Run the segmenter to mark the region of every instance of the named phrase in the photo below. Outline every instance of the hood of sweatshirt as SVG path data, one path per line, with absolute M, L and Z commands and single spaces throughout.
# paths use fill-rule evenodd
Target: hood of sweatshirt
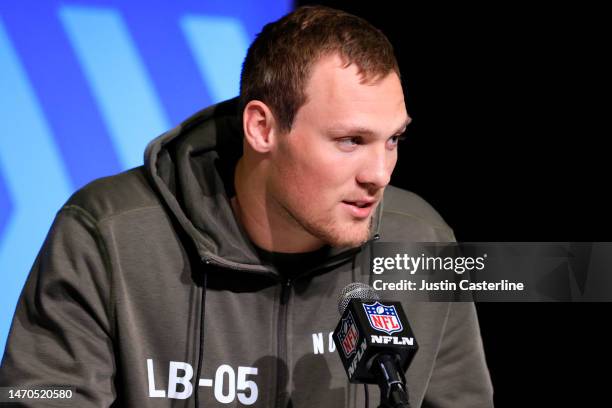
M 233 213 L 230 200 L 235 195 L 233 179 L 235 167 L 243 151 L 243 132 L 238 100 L 235 98 L 212 106 L 195 114 L 176 127 L 150 142 L 145 152 L 145 170 L 153 185 L 184 230 L 193 241 L 200 255 L 205 261 L 234 269 L 270 274 L 276 274 L 274 267 L 262 264 L 255 249 L 246 232 L 237 221 Z M 319 267 L 328 267 L 345 260 L 361 248 L 331 248 L 327 260 Z M 371 239 L 376 237 L 382 211 L 382 201 L 374 214 L 370 232 Z

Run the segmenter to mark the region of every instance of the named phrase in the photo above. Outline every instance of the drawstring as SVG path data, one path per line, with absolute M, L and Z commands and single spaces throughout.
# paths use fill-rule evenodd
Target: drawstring
M 199 407 L 199 381 L 201 374 L 203 359 L 204 334 L 205 312 L 206 293 L 207 287 L 207 271 L 203 269 L 203 281 L 201 301 L 200 325 L 199 330 L 199 344 L 198 359 L 197 372 L 195 382 L 195 391 L 194 406 L 197 408 Z M 205 260 L 205 264 L 209 264 L 209 260 Z

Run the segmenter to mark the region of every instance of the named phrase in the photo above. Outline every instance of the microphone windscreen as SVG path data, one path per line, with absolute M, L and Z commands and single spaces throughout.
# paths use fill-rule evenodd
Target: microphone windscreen
M 358 282 L 353 282 L 346 286 L 341 292 L 338 301 L 338 310 L 341 316 L 342 316 L 345 310 L 349 303 L 353 299 L 359 299 L 365 301 L 373 301 L 380 300 L 380 297 L 372 287 L 366 284 Z

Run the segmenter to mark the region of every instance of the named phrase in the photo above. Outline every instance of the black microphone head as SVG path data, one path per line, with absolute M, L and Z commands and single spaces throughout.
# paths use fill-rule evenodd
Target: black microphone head
M 372 287 L 366 284 L 358 282 L 354 282 L 349 284 L 341 291 L 338 302 L 338 310 L 341 316 L 342 316 L 345 310 L 349 303 L 353 299 L 360 299 L 364 301 L 373 301 L 380 300 L 380 297 Z

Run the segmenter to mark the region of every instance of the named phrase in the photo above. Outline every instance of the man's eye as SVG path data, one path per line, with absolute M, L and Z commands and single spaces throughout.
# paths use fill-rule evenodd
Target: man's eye
M 347 137 L 338 140 L 339 144 L 344 147 L 353 147 L 358 145 L 362 143 L 359 137 Z
M 405 139 L 405 137 L 402 133 L 402 135 L 398 135 L 392 136 L 389 140 L 392 145 L 396 145 L 401 141 Z

